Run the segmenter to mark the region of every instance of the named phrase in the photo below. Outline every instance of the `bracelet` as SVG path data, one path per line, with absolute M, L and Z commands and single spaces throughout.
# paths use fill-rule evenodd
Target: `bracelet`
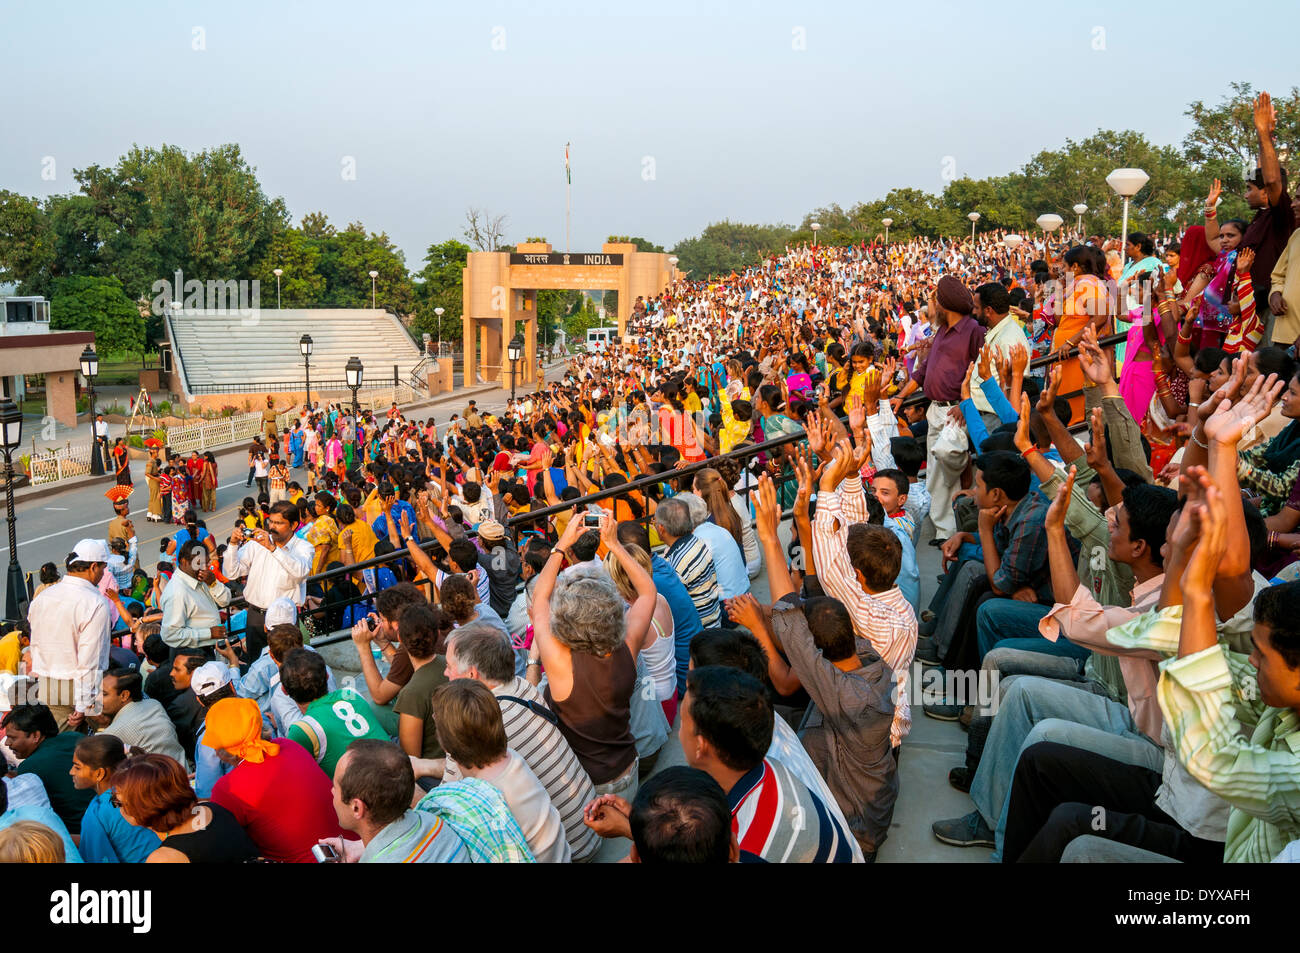
M 526 668 L 529 667 L 536 666 L 540 667 L 541 663 L 540 659 L 530 659 L 526 662 Z
M 1042 453 L 1037 446 L 1032 446 L 1027 449 L 1021 452 L 1022 457 L 1027 459 L 1031 454 L 1038 453 Z
M 1200 427 L 1199 426 L 1193 430 L 1191 434 L 1191 439 L 1195 444 L 1203 449 L 1208 450 L 1208 444 L 1197 438 L 1196 431 Z
M 1268 545 L 1270 549 L 1276 548 L 1278 532 L 1274 531 L 1270 531 L 1268 537 Z

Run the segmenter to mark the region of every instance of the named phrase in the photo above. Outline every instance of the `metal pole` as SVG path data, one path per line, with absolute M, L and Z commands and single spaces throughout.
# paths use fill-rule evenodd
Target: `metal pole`
M 306 387 L 306 403 L 309 408 L 310 406 L 310 382 L 309 359 L 309 355 L 304 355 L 304 360 Z
M 16 523 L 13 496 L 13 480 L 12 451 L 4 450 L 6 503 L 10 557 L 8 569 L 6 609 L 6 616 L 9 620 L 16 621 L 22 619 L 25 614 L 27 598 L 17 554 Z
M 1121 274 L 1126 263 L 1127 255 L 1127 225 L 1129 209 L 1129 197 L 1125 195 L 1123 203 L 1122 230 L 1121 239 Z
M 280 280 L 281 276 L 276 275 L 277 289 L 277 309 L 280 309 L 281 305 L 281 289 Z

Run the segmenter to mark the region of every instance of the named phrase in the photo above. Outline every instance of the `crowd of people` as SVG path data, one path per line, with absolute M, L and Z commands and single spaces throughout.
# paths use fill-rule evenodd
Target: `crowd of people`
M 1255 104 L 1261 166 L 1246 188 L 1253 220 L 1217 222 L 1218 182 L 1206 195 L 1204 222 L 1167 235 L 987 235 L 836 247 L 799 245 L 728 278 L 679 282 L 637 307 L 622 339 L 572 359 L 561 377 L 489 414 L 472 402 L 445 423 L 306 406 L 281 433 L 268 397 L 268 433 L 249 448 L 249 488 L 233 528 L 205 526 L 204 462 L 182 508 L 153 447 L 149 513 L 181 524 L 148 574 L 123 495 L 105 540 L 83 539 L 60 567 L 47 565 L 25 621 L 0 640 L 9 699 L 1 748 L 12 772 L 0 786 L 0 859 L 147 862 L 737 862 L 872 862 L 885 842 L 901 795 L 899 767 L 916 715 L 959 723 L 968 733 L 966 760 L 947 775 L 975 809 L 932 824 L 936 838 L 1008 861 L 1294 860 L 1300 831 L 1300 629 L 1300 383 L 1296 213 L 1273 144 L 1273 113 L 1266 93 Z M 937 546 L 943 574 L 923 587 L 917 547 Z M 674 733 L 685 764 L 654 768 Z

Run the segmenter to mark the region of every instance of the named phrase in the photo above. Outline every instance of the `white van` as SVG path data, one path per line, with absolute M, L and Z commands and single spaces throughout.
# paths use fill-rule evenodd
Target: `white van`
M 618 341 L 618 327 L 604 327 L 602 328 L 592 328 L 587 331 L 586 343 L 588 351 L 603 351 L 610 344 Z

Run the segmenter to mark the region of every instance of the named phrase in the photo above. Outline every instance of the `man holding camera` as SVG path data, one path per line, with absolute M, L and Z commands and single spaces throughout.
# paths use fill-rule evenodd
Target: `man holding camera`
M 272 505 L 267 520 L 267 529 L 247 530 L 242 524 L 235 527 L 224 555 L 223 572 L 227 579 L 246 577 L 243 593 L 248 607 L 245 638 L 246 658 L 256 659 L 265 645 L 265 609 L 277 598 L 286 597 L 300 608 L 306 601 L 305 580 L 311 573 L 315 552 L 311 544 L 294 535 L 299 519 L 298 506 L 283 500 Z

